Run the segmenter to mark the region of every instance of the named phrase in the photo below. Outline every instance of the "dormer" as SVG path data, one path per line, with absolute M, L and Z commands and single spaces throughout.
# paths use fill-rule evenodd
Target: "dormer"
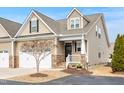
M 83 15 L 75 8 L 73 8 L 71 12 L 70 12 L 66 18 L 67 18 L 67 30 L 78 29 L 84 28 L 83 27 Z

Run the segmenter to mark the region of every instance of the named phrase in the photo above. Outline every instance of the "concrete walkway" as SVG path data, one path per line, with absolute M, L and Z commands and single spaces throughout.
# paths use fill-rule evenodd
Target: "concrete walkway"
M 36 73 L 36 68 L 0 68 L 0 79 L 5 79 L 13 77 L 25 75 L 33 73 Z M 48 69 L 46 70 L 63 70 L 61 69 Z M 39 70 L 41 71 L 45 71 L 46 69 L 41 69 Z
M 33 69 L 19 68 L 0 68 L 0 79 L 5 79 L 17 76 L 19 76 L 32 73 L 37 72 L 35 71 L 37 70 Z

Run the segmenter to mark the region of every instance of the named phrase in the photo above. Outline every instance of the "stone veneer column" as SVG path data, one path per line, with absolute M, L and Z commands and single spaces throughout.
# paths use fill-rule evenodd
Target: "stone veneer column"
M 9 66 L 10 68 L 14 68 L 14 39 L 12 39 L 11 44 L 11 50 L 9 54 Z
M 60 66 L 63 61 L 64 63 L 64 54 L 62 55 L 58 54 L 58 49 L 59 49 L 61 45 L 57 38 L 58 37 L 55 37 L 54 42 L 55 46 L 54 49 L 54 53 L 52 55 L 52 68 L 58 68 L 59 66 L 59 64 Z M 59 44 L 60 44 L 60 45 L 59 46 Z

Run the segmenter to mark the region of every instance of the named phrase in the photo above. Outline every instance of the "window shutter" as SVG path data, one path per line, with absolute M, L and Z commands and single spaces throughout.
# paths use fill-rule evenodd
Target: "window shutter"
M 77 45 L 75 41 L 75 52 L 78 50 L 76 49 L 77 47 L 76 48 Z
M 37 32 L 39 32 L 39 20 L 37 20 Z
M 31 21 L 29 21 L 29 31 L 31 34 Z

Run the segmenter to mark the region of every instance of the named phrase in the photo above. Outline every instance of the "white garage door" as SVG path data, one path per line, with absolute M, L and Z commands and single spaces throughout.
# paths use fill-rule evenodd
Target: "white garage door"
M 9 54 L 7 50 L 3 50 L 1 51 L 0 52 L 0 68 L 6 68 L 7 67 L 8 69 L 9 65 Z
M 23 52 L 20 52 L 19 55 L 19 67 L 26 68 L 36 68 L 36 64 L 35 59 L 33 56 Z M 51 54 L 47 55 L 40 63 L 40 68 L 51 68 L 52 67 L 51 60 Z

